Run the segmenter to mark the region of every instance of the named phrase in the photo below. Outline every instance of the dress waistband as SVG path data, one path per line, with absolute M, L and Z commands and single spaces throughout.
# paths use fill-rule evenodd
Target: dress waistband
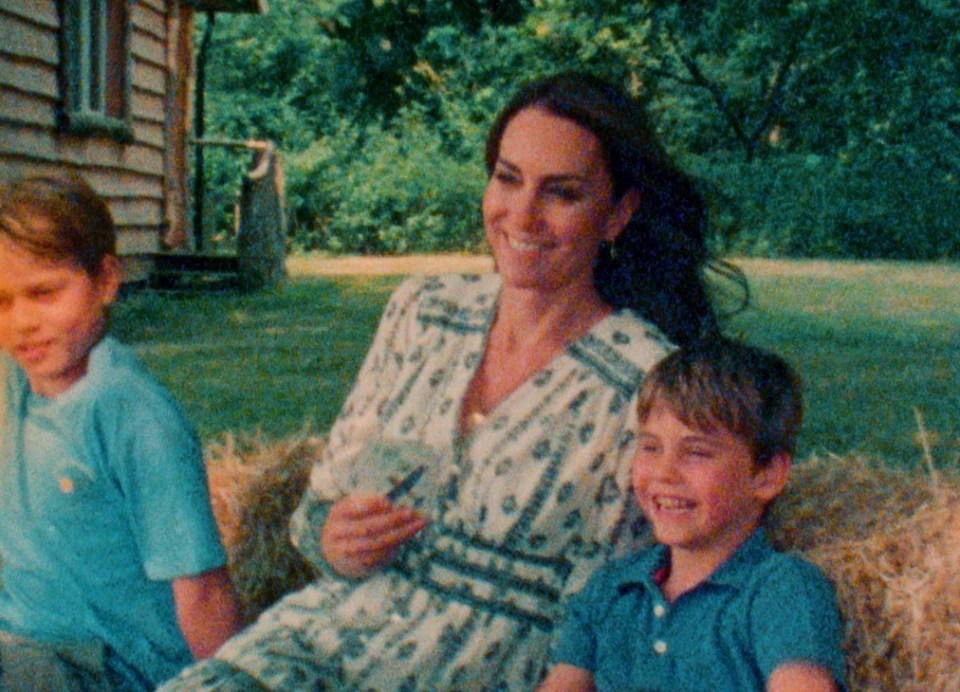
M 513 550 L 497 544 L 489 543 L 448 526 L 434 525 L 401 551 L 393 565 L 395 569 L 423 588 L 490 612 L 520 620 L 546 631 L 551 630 L 560 613 L 560 600 L 566 580 L 572 570 L 572 564 L 564 558 L 547 557 Z

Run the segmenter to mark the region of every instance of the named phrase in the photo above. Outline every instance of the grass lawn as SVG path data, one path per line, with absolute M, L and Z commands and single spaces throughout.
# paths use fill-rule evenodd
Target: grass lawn
M 800 453 L 860 451 L 899 464 L 914 465 L 922 460 L 921 434 L 915 411 L 919 411 L 935 463 L 956 465 L 960 451 L 960 267 L 952 265 L 881 262 L 742 261 L 754 294 L 754 306 L 731 322 L 730 331 L 785 355 L 798 367 L 805 381 L 807 411 Z
M 799 456 L 817 452 L 863 452 L 899 465 L 914 465 L 922 459 L 915 409 L 920 411 L 935 462 L 956 465 L 960 451 L 960 269 L 957 265 L 748 260 L 741 262 L 752 284 L 753 307 L 729 321 L 728 331 L 785 354 L 800 370 L 806 382 L 807 416 Z M 124 300 L 114 312 L 114 333 L 133 346 L 153 371 L 172 389 L 207 440 L 226 432 L 282 437 L 305 429 L 326 430 L 335 416 L 361 362 L 386 299 L 401 277 L 296 277 L 280 290 L 247 296 L 225 293 L 189 295 L 139 293 Z
M 281 290 L 241 296 L 235 293 L 177 294 L 138 293 L 124 299 L 113 313 L 113 333 L 133 347 L 153 371 L 166 383 L 183 405 L 205 440 L 224 432 L 261 433 L 272 438 L 288 435 L 309 426 L 316 430 L 326 430 L 335 417 L 365 353 L 383 307 L 398 279 L 373 277 L 362 280 L 294 279 Z

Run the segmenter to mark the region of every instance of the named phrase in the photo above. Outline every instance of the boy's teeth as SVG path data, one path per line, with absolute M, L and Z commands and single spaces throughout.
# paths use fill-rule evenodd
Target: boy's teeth
M 662 509 L 686 509 L 691 507 L 694 505 L 689 501 L 677 498 L 658 498 L 656 501 L 657 505 Z

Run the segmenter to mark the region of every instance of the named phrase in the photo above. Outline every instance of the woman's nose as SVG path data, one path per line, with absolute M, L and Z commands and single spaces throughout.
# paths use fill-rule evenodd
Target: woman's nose
M 514 230 L 529 233 L 537 232 L 542 222 L 542 214 L 539 201 L 535 194 L 528 192 L 523 192 L 512 198 L 509 210 L 510 214 L 510 222 Z

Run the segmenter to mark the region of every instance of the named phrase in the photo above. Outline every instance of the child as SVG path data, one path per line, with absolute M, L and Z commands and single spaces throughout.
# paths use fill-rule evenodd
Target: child
M 833 690 L 844 687 L 841 625 L 832 587 L 817 568 L 797 557 L 774 552 L 760 525 L 768 507 L 787 484 L 796 434 L 802 416 L 799 378 L 779 357 L 733 341 L 719 340 L 692 350 L 674 352 L 651 370 L 641 389 L 638 406 L 641 425 L 638 450 L 633 460 L 633 490 L 659 544 L 600 569 L 572 601 L 553 645 L 553 666 L 540 691 L 571 690 Z
M 29 178 L 0 187 L 0 477 L 0 689 L 150 689 L 196 658 L 208 656 L 239 627 L 238 607 L 211 509 L 201 451 L 196 436 L 168 392 L 146 374 L 132 352 L 105 334 L 108 310 L 122 282 L 113 223 L 105 203 L 80 179 Z

